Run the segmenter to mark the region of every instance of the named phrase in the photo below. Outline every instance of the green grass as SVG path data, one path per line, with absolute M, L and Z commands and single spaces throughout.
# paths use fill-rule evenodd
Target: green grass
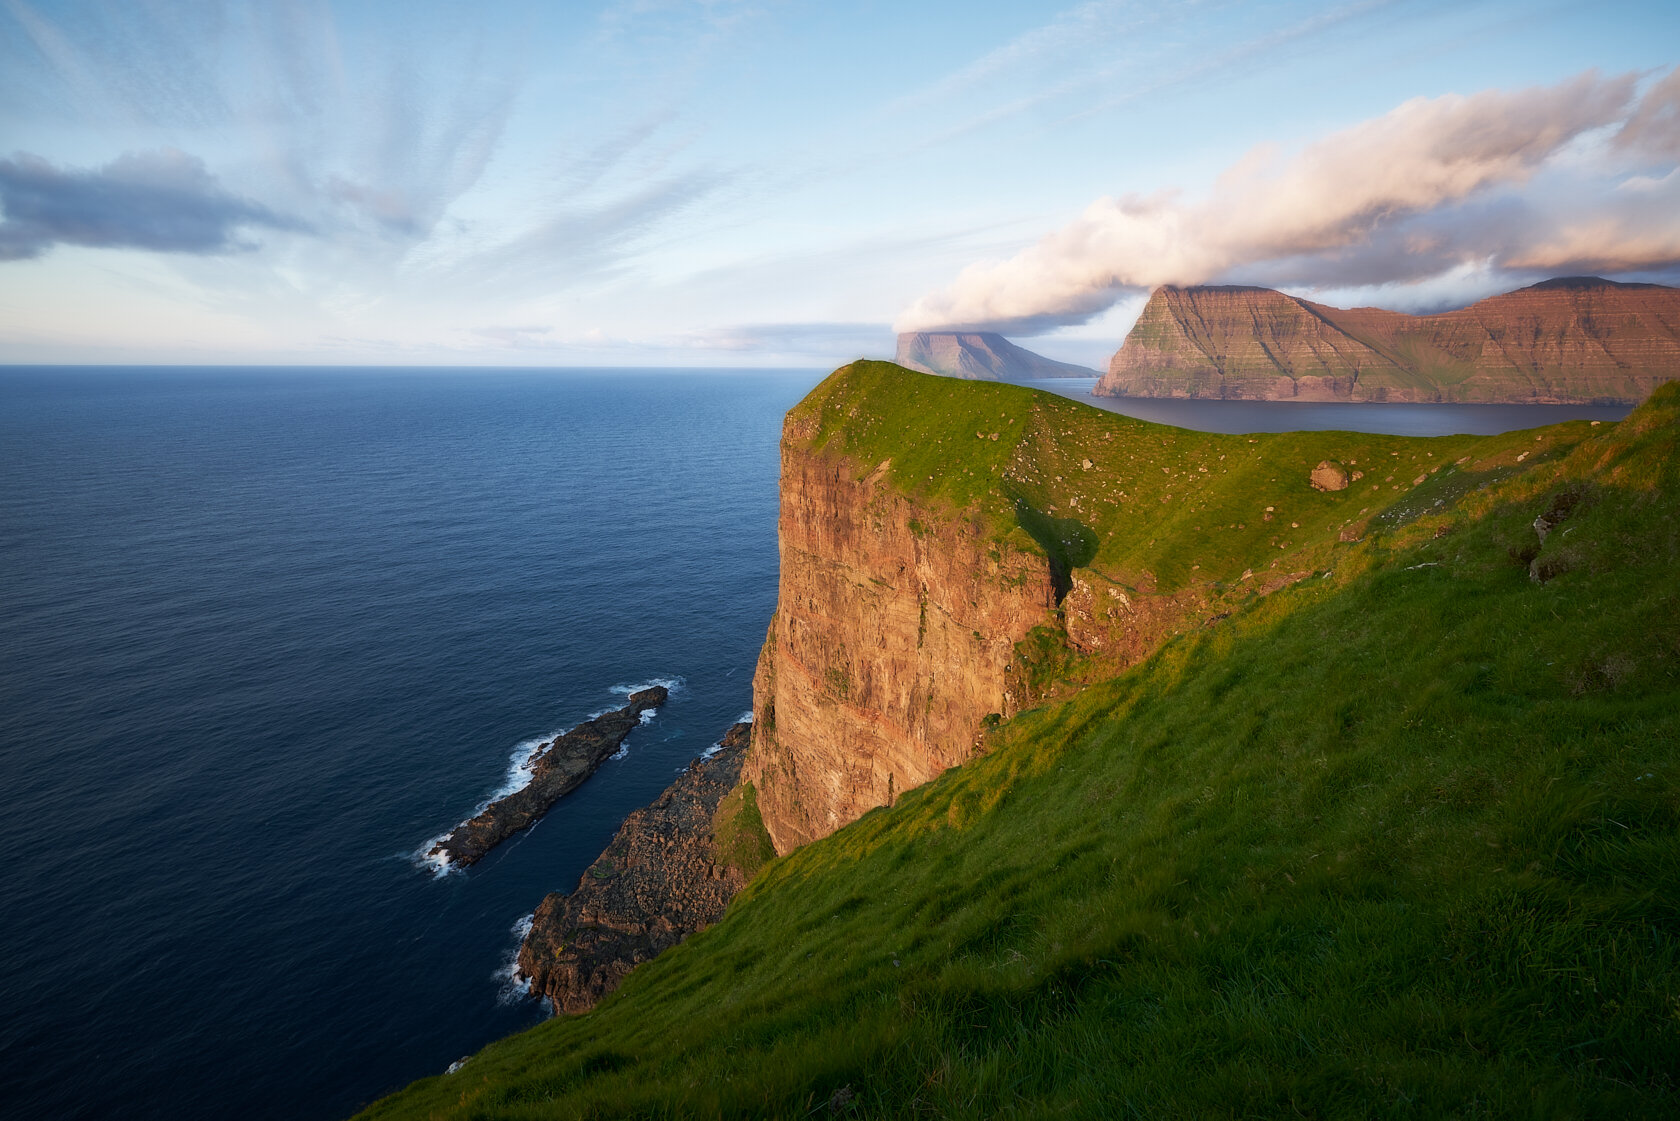
M 1491 437 L 1455 436 L 1428 439 L 1343 432 L 1224 435 L 1176 429 L 1109 413 L 1059 396 L 1005 384 L 974 382 L 916 374 L 886 362 L 859 361 L 836 371 L 791 412 L 794 441 L 815 453 L 845 458 L 860 479 L 887 462 L 891 482 L 946 517 L 975 520 L 1000 542 L 1044 552 L 1066 567 L 1090 567 L 1125 585 L 1144 582 L 1163 591 L 1235 583 L 1244 572 L 1329 567 L 1331 543 L 1349 526 L 1357 528 L 1387 511 L 1396 518 L 1416 517 L 1434 503 L 1522 467 L 1562 456 L 1594 431 L 1584 422 Z M 1342 492 L 1317 492 L 1307 482 L 1314 465 L 1329 458 L 1365 475 Z
M 713 816 L 714 849 L 718 863 L 733 866 L 749 878 L 776 856 L 758 808 L 756 790 L 750 781 L 739 785 L 720 802 Z
M 455 1074 L 426 1079 L 369 1109 L 367 1117 L 1047 1116 L 1666 1117 L 1680 1112 L 1680 429 L 1680 386 L 1668 385 L 1623 425 L 1447 443 L 1346 436 L 1354 458 L 1459 447 L 1474 460 L 1372 509 L 1360 542 L 1320 542 L 1330 572 L 1251 600 L 1222 624 L 1174 637 L 1140 666 L 990 728 L 984 755 L 826 838 L 766 865 L 719 924 L 645 966 L 590 1015 L 558 1019 L 487 1048 Z M 1310 439 L 1167 435 L 1142 433 L 1186 464 L 1257 447 L 1247 486 L 1325 445 Z M 974 422 L 922 409 L 920 439 L 830 432 L 867 468 L 888 455 L 914 488 L 930 431 Z M 958 509 L 980 503 L 984 486 L 937 476 L 923 488 Z M 1567 492 L 1574 512 L 1538 548 L 1531 522 Z M 1039 398 L 1026 403 L 1046 429 L 1098 423 Z M 1329 537 L 1355 506 L 1327 502 L 1305 514 Z M 1007 464 L 1016 451 L 967 431 L 981 466 Z M 980 412 L 1025 390 L 963 382 Z M 1012 498 L 991 506 L 1011 533 Z

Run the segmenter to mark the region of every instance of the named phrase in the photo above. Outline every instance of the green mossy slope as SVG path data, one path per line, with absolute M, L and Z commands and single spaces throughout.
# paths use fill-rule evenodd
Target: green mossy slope
M 892 482 L 930 507 L 981 519 L 1002 540 L 1024 528 L 1046 549 L 1066 540 L 1074 563 L 1125 577 L 1148 572 L 1166 592 L 1191 584 L 1235 582 L 1245 570 L 1324 566 L 1341 531 L 1383 514 L 1392 522 L 1414 518 L 1467 490 L 1565 453 L 1592 431 L 1586 421 L 1497 436 L 1402 437 L 1349 432 L 1309 432 L 1244 435 L 1203 433 L 1159 425 L 1096 409 L 1063 397 L 1012 385 L 968 382 L 913 373 L 890 363 L 860 361 L 836 371 L 792 411 L 793 430 L 812 452 L 851 459 L 861 478 L 886 460 Z M 1312 469 L 1327 459 L 1364 474 L 1343 492 L 1320 492 L 1308 485 Z
M 991 730 L 985 755 L 761 871 L 719 924 L 642 968 L 592 1014 L 557 1020 L 487 1048 L 456 1073 L 426 1079 L 369 1109 L 368 1118 L 819 1116 L 1663 1117 L 1680 1113 L 1680 415 L 1680 386 L 1668 385 L 1622 424 L 1455 443 L 1351 436 L 1353 458 L 1455 453 L 1472 461 L 1391 499 L 1354 542 L 1317 543 L 1334 566 L 1170 641 L 1144 664 Z M 994 512 L 1004 533 L 1015 503 L 996 479 L 1015 449 L 974 435 L 977 416 L 1008 410 L 1015 387 L 962 382 L 963 392 L 905 404 L 908 441 L 857 424 L 881 399 L 861 390 L 843 438 L 860 463 L 892 458 L 904 484 Z M 1231 446 L 1269 456 L 1343 437 L 1211 437 L 1146 428 L 1170 473 Z M 1071 402 L 1025 401 L 1049 433 L 1098 424 Z M 965 432 L 976 452 L 936 470 L 937 447 Z M 824 417 L 838 399 L 833 378 L 807 404 Z M 931 405 L 974 399 L 968 416 L 941 416 Z M 1318 514 L 1323 536 L 1358 506 Z M 1135 538 L 1191 549 L 1152 528 Z

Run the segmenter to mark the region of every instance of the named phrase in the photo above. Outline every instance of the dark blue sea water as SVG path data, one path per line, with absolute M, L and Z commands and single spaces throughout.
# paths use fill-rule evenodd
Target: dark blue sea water
M 333 1118 L 543 1016 L 534 1003 L 498 997 L 518 922 L 551 889 L 569 890 L 630 809 L 645 804 L 750 706 L 750 674 L 775 599 L 777 439 L 782 415 L 819 373 L 43 370 L 0 369 L 0 986 L 0 1114 L 10 1117 Z M 681 680 L 666 708 L 585 786 L 470 872 L 435 879 L 411 855 L 501 787 L 518 746 L 622 702 L 622 687 L 659 679 Z

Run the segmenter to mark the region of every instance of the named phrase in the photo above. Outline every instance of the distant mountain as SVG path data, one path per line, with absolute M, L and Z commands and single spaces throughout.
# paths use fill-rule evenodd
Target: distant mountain
M 1264 288 L 1236 286 L 1164 287 L 1157 289 L 1093 392 L 1107 396 L 1329 401 L 1560 403 L 1637 403 L 1661 383 L 1680 377 L 1680 289 L 1654 284 L 1622 284 L 1591 276 L 1550 280 L 1443 314 L 1416 316 L 1374 308 L 1336 309 Z
M 987 332 L 908 332 L 899 335 L 896 360 L 899 365 L 923 372 L 974 380 L 1029 381 L 1050 378 L 1095 377 L 1097 370 L 1049 359 L 1013 344 L 998 334 Z

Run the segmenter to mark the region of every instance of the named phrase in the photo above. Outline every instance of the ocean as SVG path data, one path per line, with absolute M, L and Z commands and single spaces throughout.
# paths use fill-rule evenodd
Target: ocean
M 0 838 L 0 1111 L 10 1118 L 340 1118 L 545 1015 L 510 982 L 518 926 L 549 890 L 569 890 L 631 810 L 647 803 L 749 707 L 752 668 L 776 599 L 777 440 L 783 414 L 821 377 L 821 371 L 506 371 L 7 368 L 0 370 Z M 533 745 L 658 680 L 672 686 L 671 700 L 587 783 L 473 869 L 440 877 L 421 859 L 425 846 L 501 792 Z M 1330 420 L 1296 427 L 1363 427 L 1331 405 Z M 1205 409 L 1178 422 L 1230 423 Z M 1542 412 L 1508 428 L 1560 419 Z
M 750 707 L 752 668 L 775 602 L 778 439 L 782 417 L 822 372 L 10 369 L 0 371 L 0 841 L 0 1112 L 9 1117 L 331 1119 L 544 1017 L 508 984 L 517 925 L 550 890 L 570 890 L 630 810 L 647 803 Z M 668 682 L 672 699 L 585 785 L 470 871 L 438 877 L 415 854 L 498 792 L 531 744 L 619 703 L 630 686 Z

